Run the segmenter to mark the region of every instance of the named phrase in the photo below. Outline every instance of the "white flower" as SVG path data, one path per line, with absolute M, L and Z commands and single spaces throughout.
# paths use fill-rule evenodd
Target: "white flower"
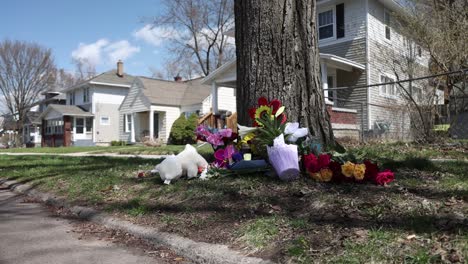
M 259 128 L 255 127 L 251 127 L 243 126 L 238 124 L 238 133 L 241 138 L 242 138 L 246 135 L 257 130 Z
M 309 128 L 299 128 L 299 123 L 295 122 L 296 123 L 287 123 L 284 132 L 287 136 L 288 134 L 287 141 L 294 143 L 300 138 L 307 136 L 309 132 L 308 129 Z

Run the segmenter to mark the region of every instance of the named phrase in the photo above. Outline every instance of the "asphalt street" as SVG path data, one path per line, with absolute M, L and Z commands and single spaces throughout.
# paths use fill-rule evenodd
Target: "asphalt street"
M 0 264 L 50 264 L 87 263 L 91 264 L 96 263 L 102 264 L 135 263 L 143 264 L 148 263 L 159 263 L 156 259 L 141 255 L 127 248 L 117 246 L 111 242 L 89 239 L 79 239 L 79 235 L 72 232 L 73 226 L 68 220 L 52 216 L 41 204 L 25 202 L 24 197 L 17 195 L 6 189 L 0 187 Z

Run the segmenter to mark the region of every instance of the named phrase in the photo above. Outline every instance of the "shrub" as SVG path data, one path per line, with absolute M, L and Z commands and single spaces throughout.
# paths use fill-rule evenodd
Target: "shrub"
M 196 138 L 195 135 L 195 130 L 197 123 L 198 117 L 196 114 L 192 114 L 187 120 L 184 113 L 182 113 L 178 119 L 176 119 L 172 126 L 170 134 L 169 141 L 173 144 L 178 145 L 191 144 L 195 143 Z
M 111 141 L 111 146 L 125 146 L 127 143 L 124 141 Z

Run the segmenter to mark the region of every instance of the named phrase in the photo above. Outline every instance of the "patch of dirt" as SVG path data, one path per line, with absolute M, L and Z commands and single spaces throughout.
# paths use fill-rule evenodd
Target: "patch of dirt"
M 136 254 L 146 255 L 157 260 L 157 263 L 165 264 L 174 263 L 187 264 L 192 262 L 178 255 L 170 249 L 165 247 L 155 245 L 143 239 L 134 236 L 128 233 L 117 230 L 107 228 L 101 225 L 86 221 L 76 219 L 71 212 L 63 208 L 58 208 L 51 206 L 46 206 L 53 216 L 63 218 L 69 219 L 73 227 L 70 231 L 76 234 L 80 240 L 94 240 L 110 242 L 129 249 Z M 36 202 L 38 201 L 30 198 L 25 198 L 25 202 Z

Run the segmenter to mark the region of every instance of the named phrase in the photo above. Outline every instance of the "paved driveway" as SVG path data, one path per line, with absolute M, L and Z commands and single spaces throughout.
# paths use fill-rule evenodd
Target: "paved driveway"
M 136 263 L 140 264 L 151 263 L 159 263 L 156 259 L 144 256 L 125 248 L 122 248 L 107 242 L 96 240 L 79 240 L 77 235 L 69 231 L 73 228 L 68 221 L 50 216 L 48 212 L 39 204 L 31 203 L 24 203 L 24 198 L 0 187 L 0 264 L 28 264 L 32 263 L 43 264 L 94 263 L 110 264 L 127 263 Z

